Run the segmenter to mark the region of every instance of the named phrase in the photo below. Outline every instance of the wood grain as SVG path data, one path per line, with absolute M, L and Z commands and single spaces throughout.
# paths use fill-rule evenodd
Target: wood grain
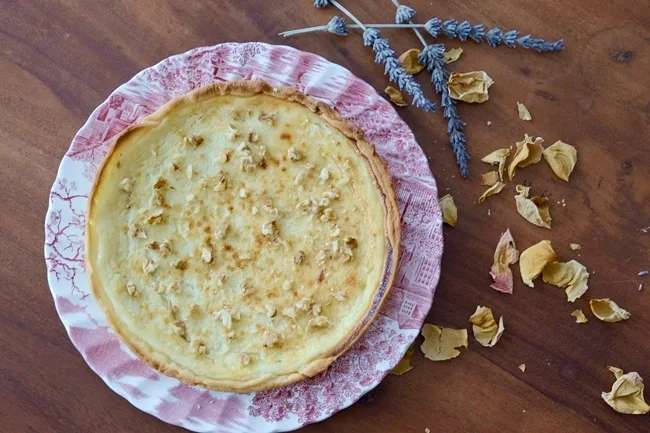
M 459 71 L 486 70 L 495 80 L 487 104 L 459 106 L 473 157 L 471 180 L 460 180 L 449 148 L 441 113 L 426 114 L 412 108 L 399 109 L 429 157 L 442 193 L 452 192 L 460 209 L 457 228 L 446 228 L 442 278 L 428 322 L 462 328 L 477 304 L 490 306 L 496 314 L 505 316 L 506 332 L 496 348 L 484 348 L 471 340 L 469 349 L 451 363 L 432 363 L 416 351 L 413 370 L 402 377 L 389 376 L 378 388 L 354 406 L 304 431 L 321 432 L 411 431 L 500 433 L 505 432 L 650 432 L 650 416 L 623 416 L 612 411 L 599 397 L 613 383 L 607 364 L 638 372 L 650 381 L 650 279 L 639 293 L 637 271 L 650 268 L 650 234 L 639 230 L 650 225 L 650 8 L 645 0 L 588 1 L 530 0 L 513 3 L 492 0 L 412 1 L 422 21 L 431 17 L 465 19 L 491 27 L 514 28 L 548 39 L 564 37 L 567 50 L 553 55 L 464 43 L 463 58 L 452 66 Z M 195 47 L 226 41 L 267 41 L 312 51 L 346 67 L 380 90 L 387 82 L 357 33 L 344 38 L 314 33 L 282 41 L 277 31 L 325 23 L 337 12 L 312 8 L 311 1 L 183 2 L 54 0 L 50 1 L 5 0 L 0 3 L 0 162 L 0 235 L 2 266 L 0 273 L 0 419 L 6 432 L 104 432 L 181 431 L 141 412 L 109 390 L 89 368 L 71 344 L 56 315 L 46 281 L 43 254 L 43 221 L 56 169 L 73 136 L 94 108 L 116 87 L 142 69 L 166 57 Z M 499 234 L 509 226 L 521 250 L 542 239 L 550 239 L 562 258 L 576 258 L 592 271 L 587 297 L 611 297 L 633 314 L 632 319 L 620 324 L 603 324 L 592 317 L 586 325 L 576 325 L 569 313 L 576 308 L 588 309 L 585 299 L 568 305 L 562 290 L 539 283 L 533 290 L 523 286 L 515 269 L 515 295 L 505 296 L 489 289 L 488 269 Z M 480 173 L 490 169 L 479 161 L 489 151 L 514 144 L 526 133 L 544 137 L 549 144 L 559 139 L 577 146 L 580 160 L 569 185 L 556 179 L 544 162 L 518 172 L 515 181 L 532 183 L 534 193 L 545 193 L 552 202 L 553 230 L 533 227 L 515 213 L 513 182 L 499 195 L 477 205 Z M 394 10 L 389 0 L 348 2 L 350 8 L 367 22 L 391 22 Z M 397 52 L 418 46 L 415 37 L 407 31 L 385 31 Z M 516 100 L 525 103 L 534 117 L 529 124 L 517 119 Z M 417 77 L 432 97 L 426 74 Z M 582 251 L 570 252 L 569 242 L 581 243 Z M 516 369 L 521 363 L 528 365 L 525 374 Z M 448 48 L 461 45 L 443 38 Z

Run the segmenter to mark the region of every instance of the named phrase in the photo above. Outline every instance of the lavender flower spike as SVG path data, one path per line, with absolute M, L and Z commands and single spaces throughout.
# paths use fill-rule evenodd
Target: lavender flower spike
M 346 26 L 346 21 L 343 17 L 334 16 L 327 25 L 327 31 L 334 34 L 341 36 L 345 36 L 348 34 Z
M 395 20 L 395 24 L 408 24 L 411 19 L 415 16 L 416 12 L 413 8 L 403 5 L 398 5 Z
M 330 4 L 329 0 L 315 0 L 314 2 L 314 6 L 317 8 L 324 8 L 329 6 Z

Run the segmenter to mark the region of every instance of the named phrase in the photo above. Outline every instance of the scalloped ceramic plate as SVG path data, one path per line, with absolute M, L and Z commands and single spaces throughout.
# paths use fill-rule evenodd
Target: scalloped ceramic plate
M 289 47 L 255 43 L 229 43 L 195 49 L 167 59 L 141 72 L 119 88 L 97 108 L 76 135 L 62 161 L 50 195 L 50 202 L 45 224 L 46 235 L 45 250 L 49 284 L 58 313 L 72 341 L 90 367 L 116 392 L 136 407 L 165 421 L 198 432 L 269 432 L 294 430 L 309 423 L 320 421 L 349 406 L 378 384 L 400 359 L 417 335 L 431 304 L 439 276 L 443 243 L 440 210 L 437 204 L 437 190 L 425 156 L 408 127 L 389 104 L 368 85 L 345 69 L 311 53 L 301 52 Z M 221 393 L 189 386 L 155 371 L 142 362 L 123 345 L 107 324 L 89 289 L 84 268 L 84 232 L 87 197 L 95 174 L 115 136 L 129 125 L 136 123 L 171 99 L 210 82 L 260 78 L 277 86 L 291 86 L 334 107 L 343 116 L 361 128 L 391 169 L 398 198 L 402 221 L 402 258 L 393 289 L 377 317 L 356 344 L 323 374 L 288 387 L 248 394 Z

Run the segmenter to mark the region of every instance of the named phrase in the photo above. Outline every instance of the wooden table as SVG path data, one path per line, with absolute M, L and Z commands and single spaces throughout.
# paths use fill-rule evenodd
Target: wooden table
M 471 338 L 469 348 L 453 361 L 434 363 L 415 352 L 412 371 L 401 377 L 391 376 L 354 406 L 304 431 L 337 432 L 422 432 L 427 428 L 440 433 L 567 432 L 649 432 L 650 416 L 618 415 L 600 399 L 601 391 L 610 389 L 614 376 L 605 367 L 612 364 L 650 379 L 650 277 L 646 277 L 646 290 L 638 292 L 640 270 L 649 268 L 650 222 L 650 6 L 646 0 L 501 2 L 493 0 L 413 1 L 423 21 L 435 15 L 509 29 L 513 27 L 549 39 L 564 37 L 567 49 L 559 54 L 539 54 L 520 49 L 463 43 L 464 55 L 451 69 L 487 71 L 495 80 L 487 104 L 460 106 L 473 159 L 470 180 L 461 180 L 450 152 L 441 113 L 427 114 L 413 108 L 399 109 L 429 157 L 442 194 L 453 193 L 460 210 L 457 228 L 444 227 L 446 241 L 442 277 L 428 322 L 460 329 L 479 303 L 505 317 L 506 333 L 495 348 L 484 348 Z M 170 55 L 195 47 L 226 41 L 262 41 L 290 45 L 319 54 L 347 68 L 380 90 L 387 82 L 357 33 L 345 38 L 313 33 L 284 41 L 275 33 L 288 29 L 326 23 L 336 10 L 315 10 L 309 1 L 209 1 L 173 2 L 4 0 L 0 4 L 0 163 L 1 322 L 0 419 L 5 432 L 163 432 L 180 430 L 141 412 L 109 390 L 89 368 L 69 341 L 55 311 L 45 278 L 43 224 L 50 188 L 61 158 L 88 115 L 116 87 L 142 69 Z M 526 134 L 543 136 L 548 144 L 560 139 L 578 147 L 578 165 L 568 185 L 554 177 L 545 162 L 519 171 L 515 181 L 532 183 L 534 193 L 550 197 L 553 230 L 534 227 L 515 213 L 513 182 L 500 194 L 478 205 L 480 173 L 490 170 L 479 158 L 497 148 L 512 145 Z M 532 290 L 523 285 L 515 268 L 515 294 L 510 296 L 491 291 L 488 273 L 497 239 L 510 226 L 520 250 L 548 238 L 563 259 L 576 258 L 591 271 L 589 292 L 574 304 L 567 303 L 563 290 L 540 283 Z M 569 314 L 577 307 L 587 311 L 588 298 L 611 297 L 633 314 L 631 320 L 615 324 L 601 323 L 590 314 L 588 324 L 577 325 Z M 392 22 L 395 11 L 389 0 L 344 2 L 367 22 Z M 407 31 L 384 31 L 397 51 L 418 46 L 414 35 Z M 516 100 L 526 104 L 534 117 L 530 123 L 517 119 Z M 417 77 L 432 96 L 427 74 Z M 581 243 L 583 250 L 571 252 L 569 242 Z M 462 45 L 442 37 L 448 48 Z M 516 366 L 526 363 L 524 374 Z

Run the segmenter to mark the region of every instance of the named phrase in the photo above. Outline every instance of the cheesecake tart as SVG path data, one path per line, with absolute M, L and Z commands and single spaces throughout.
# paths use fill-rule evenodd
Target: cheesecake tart
M 322 372 L 358 339 L 374 318 L 395 277 L 399 257 L 400 225 L 398 206 L 387 167 L 361 132 L 327 105 L 292 88 L 275 88 L 262 81 L 238 81 L 208 85 L 176 98 L 118 136 L 98 172 L 89 200 L 86 228 L 86 266 L 92 291 L 112 328 L 139 358 L 164 374 L 214 390 L 238 392 L 258 391 L 294 383 Z

